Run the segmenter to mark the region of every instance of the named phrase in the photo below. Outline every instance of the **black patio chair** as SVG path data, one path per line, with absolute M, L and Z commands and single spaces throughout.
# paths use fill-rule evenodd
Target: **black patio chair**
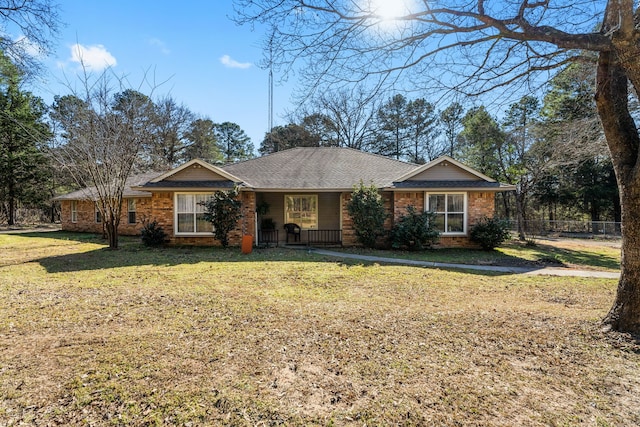
M 292 234 L 293 236 L 293 241 L 295 242 L 299 242 L 300 240 L 301 231 L 301 227 L 298 225 L 294 223 L 286 223 L 288 224 L 284 224 L 284 228 L 286 231 L 286 243 L 289 243 L 289 235 Z

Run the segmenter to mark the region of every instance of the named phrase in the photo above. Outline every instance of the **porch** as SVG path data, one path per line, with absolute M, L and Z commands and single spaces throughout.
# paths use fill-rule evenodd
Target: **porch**
M 271 192 L 264 192 L 256 194 L 256 227 L 257 231 L 256 246 L 272 246 L 293 245 L 316 246 L 343 246 L 341 192 L 316 192 L 312 193 L 294 192 L 289 193 Z
M 288 245 L 315 246 L 342 246 L 342 230 L 338 229 L 314 229 L 302 230 L 298 233 L 288 233 L 286 229 L 282 230 L 259 230 L 256 245 L 264 247 L 276 247 L 283 244 Z M 282 234 L 286 235 L 283 242 L 279 239 Z

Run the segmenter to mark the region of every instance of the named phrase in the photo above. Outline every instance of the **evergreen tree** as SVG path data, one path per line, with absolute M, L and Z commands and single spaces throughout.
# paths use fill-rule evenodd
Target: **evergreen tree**
M 219 240 L 224 248 L 228 247 L 229 243 L 229 233 L 237 227 L 239 221 L 242 217 L 242 203 L 239 199 L 239 188 L 237 187 L 226 191 L 216 191 L 211 198 L 206 201 L 201 203 L 205 208 L 204 219 L 212 223 L 214 236 L 218 240 Z
M 444 130 L 445 142 L 446 146 L 445 153 L 453 158 L 456 157 L 458 149 L 458 137 L 462 127 L 462 120 L 464 116 L 464 109 L 460 103 L 454 102 L 440 112 L 439 118 Z
M 545 132 L 542 144 L 548 158 L 548 166 L 544 172 L 549 176 L 540 182 L 547 183 L 553 179 L 557 184 L 554 188 L 546 187 L 535 190 L 544 198 L 557 199 L 566 211 L 588 216 L 593 222 L 602 220 L 602 214 L 609 213 L 609 219 L 620 220 L 620 203 L 611 160 L 604 141 L 602 126 L 597 114 L 592 82 L 595 77 L 595 67 L 591 64 L 574 63 L 560 71 L 550 82 L 550 89 L 545 97 L 542 112 Z M 553 189 L 557 193 L 553 195 L 547 193 Z
M 328 116 L 318 113 L 313 113 L 302 118 L 300 125 L 315 138 L 318 138 L 320 146 L 338 146 L 338 136 L 336 130 L 336 126 Z
M 254 157 L 254 147 L 250 139 L 240 127 L 239 125 L 229 122 L 214 125 L 214 130 L 218 145 L 223 157 L 224 162 L 231 163 L 252 158 Z
M 44 149 L 51 136 L 50 130 L 44 119 L 46 109 L 43 101 L 20 88 L 21 76 L 17 69 L 8 58 L 1 56 L 0 61 L 0 199 L 9 225 L 15 224 L 15 215 L 18 204 L 23 203 L 42 206 L 51 196 L 49 182 L 51 171 Z
M 438 146 L 436 138 L 438 134 L 437 127 L 437 119 L 434 106 L 423 98 L 419 98 L 408 102 L 406 109 L 409 146 L 407 150 L 407 160 L 417 164 L 421 164 L 433 160 L 442 154 L 442 149 Z
M 377 110 L 377 128 L 374 152 L 378 154 L 399 159 L 407 155 L 409 146 L 409 123 L 407 115 L 407 109 L 408 101 L 403 95 L 397 94 L 391 98 Z
M 198 158 L 214 164 L 223 162 L 223 156 L 217 144 L 217 140 L 215 130 L 215 125 L 212 120 L 207 118 L 203 119 L 197 119 L 191 122 L 184 136 L 188 146 L 185 148 L 184 157 L 186 161 Z
M 320 138 L 316 135 L 311 134 L 305 127 L 292 123 L 285 126 L 277 126 L 267 133 L 259 149 L 260 154 L 264 155 L 296 147 L 316 147 L 320 146 Z
M 495 119 L 490 115 L 484 106 L 480 106 L 469 110 L 462 120 L 463 129 L 460 134 L 461 140 L 461 157 L 464 162 L 478 171 L 495 179 L 500 179 L 504 178 L 503 168 L 501 166 L 498 153 L 506 143 L 506 136 Z
M 499 159 L 502 164 L 503 175 L 508 183 L 516 185 L 515 199 L 516 203 L 516 215 L 519 239 L 525 241 L 525 222 L 527 218 L 527 205 L 532 188 L 539 173 L 540 167 L 534 156 L 530 155 L 530 150 L 536 142 L 539 120 L 538 122 L 539 104 L 537 98 L 530 96 L 525 96 L 516 103 L 512 104 L 506 114 L 503 124 L 507 137 L 506 144 L 499 151 Z
M 354 186 L 351 198 L 347 204 L 347 209 L 349 214 L 352 219 L 355 232 L 358 241 L 366 247 L 373 248 L 376 244 L 378 238 L 384 234 L 384 223 L 387 217 L 382 197 L 378 189 L 375 185 L 365 186 L 361 180 L 358 186 Z

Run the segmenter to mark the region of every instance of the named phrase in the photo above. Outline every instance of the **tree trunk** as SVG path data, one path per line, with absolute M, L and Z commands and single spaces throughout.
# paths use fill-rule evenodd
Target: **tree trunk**
M 640 222 L 634 219 L 640 215 L 640 189 L 634 188 L 628 190 L 621 194 L 624 201 L 622 211 L 622 248 L 621 275 L 614 303 L 604 320 L 604 324 L 611 329 L 636 333 L 640 332 Z
M 524 215 L 525 211 L 525 196 L 521 189 L 516 190 L 516 212 L 517 220 L 518 236 L 520 241 L 526 241 L 525 224 L 525 219 Z
M 14 184 L 13 177 L 10 177 L 9 181 L 8 196 L 7 194 L 8 200 L 8 225 L 11 226 L 15 225 L 16 200 L 15 193 L 15 189 Z
M 638 157 L 640 144 L 638 131 L 628 109 L 628 80 L 632 82 L 636 88 L 640 88 L 640 66 L 627 63 L 633 61 L 638 61 L 638 55 L 627 55 L 625 64 L 615 52 L 600 52 L 598 64 L 596 102 L 611 155 L 620 195 L 622 230 L 622 247 L 621 274 L 614 303 L 603 322 L 606 327 L 615 330 L 636 333 L 640 332 L 640 222 L 636 219 L 640 218 L 640 186 Z
M 114 220 L 110 218 L 109 220 L 105 222 L 105 228 L 109 245 L 109 249 L 113 250 L 118 249 L 118 231 L 117 233 L 118 224 Z

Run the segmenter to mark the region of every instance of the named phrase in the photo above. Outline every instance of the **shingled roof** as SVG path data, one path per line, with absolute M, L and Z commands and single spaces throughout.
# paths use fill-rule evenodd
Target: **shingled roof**
M 134 187 L 138 187 L 162 174 L 164 172 L 149 172 L 141 174 L 134 175 L 126 179 L 123 197 L 127 198 L 140 197 L 151 197 L 151 193 L 149 192 L 131 189 Z M 54 200 L 98 200 L 98 194 L 95 187 L 88 187 L 73 192 L 55 197 Z
M 212 191 L 223 188 L 230 188 L 236 184 L 250 191 L 349 191 L 361 181 L 366 185 L 374 185 L 380 189 L 414 191 L 420 190 L 501 191 L 515 190 L 515 186 L 500 183 L 446 156 L 437 159 L 424 165 L 417 165 L 354 149 L 338 147 L 298 147 L 233 164 L 222 166 L 211 165 L 201 160 L 195 159 L 166 173 L 154 172 L 134 176 L 127 180 L 124 197 L 150 197 L 152 191 Z M 90 187 L 54 198 L 57 200 L 86 200 L 97 199 L 96 189 Z M 435 166 L 447 167 L 436 171 Z M 442 171 L 461 171 L 452 174 Z M 179 177 L 182 172 L 188 175 Z
M 396 160 L 386 157 L 348 148 L 334 147 L 298 147 L 230 165 L 223 166 L 222 169 L 235 176 L 241 177 L 246 185 L 257 190 L 350 190 L 361 181 L 366 185 L 373 184 L 379 188 L 390 187 L 394 180 L 416 169 L 417 165 Z

